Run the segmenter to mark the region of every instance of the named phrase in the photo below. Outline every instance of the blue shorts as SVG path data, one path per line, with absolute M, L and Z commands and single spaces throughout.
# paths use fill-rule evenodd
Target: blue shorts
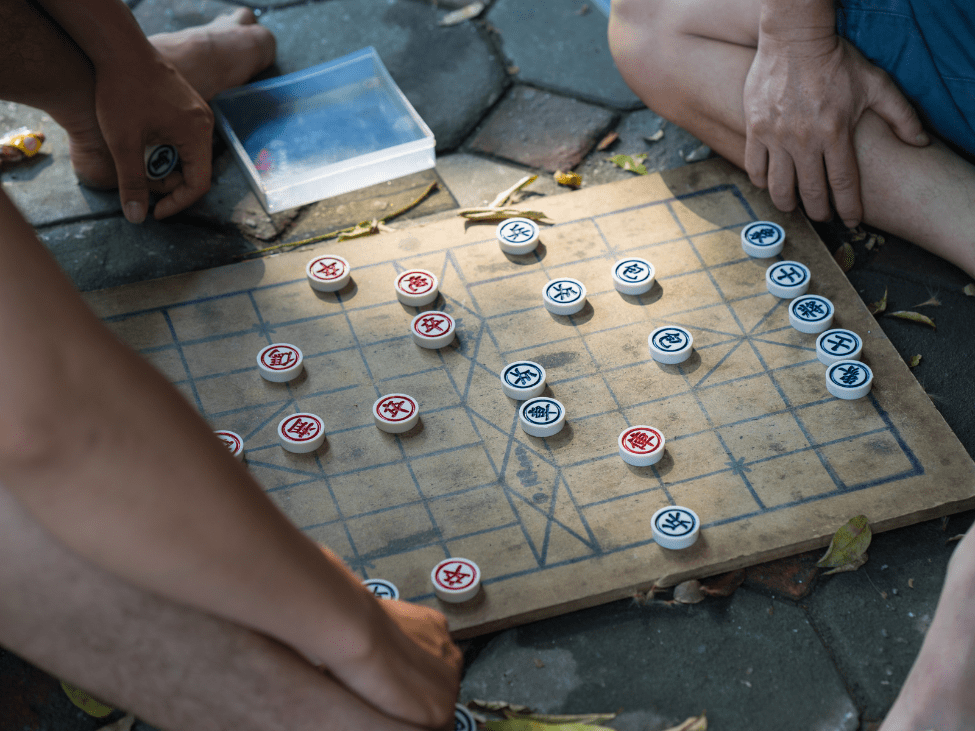
M 975 156 L 975 24 L 975 3 L 962 0 L 837 0 L 837 31 L 859 49 L 867 59 L 887 72 L 912 102 L 927 126 L 971 155 Z

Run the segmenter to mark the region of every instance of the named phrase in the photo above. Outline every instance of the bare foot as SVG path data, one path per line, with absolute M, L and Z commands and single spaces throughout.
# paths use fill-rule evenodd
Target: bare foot
M 188 28 L 178 32 L 155 34 L 148 39 L 162 56 L 176 67 L 206 102 L 221 91 L 244 83 L 273 62 L 277 43 L 270 31 L 256 23 L 256 18 L 252 10 L 244 8 L 220 17 L 203 26 Z
M 273 62 L 276 46 L 274 36 L 265 28 L 257 24 L 253 11 L 244 8 L 218 18 L 205 25 L 188 28 L 177 32 L 152 35 L 149 39 L 161 56 L 174 65 L 206 102 L 221 91 L 242 84 Z M 93 189 L 110 190 L 118 187 L 114 160 L 103 138 L 92 107 L 89 115 L 77 114 L 56 120 L 68 131 L 70 156 L 77 178 L 82 185 Z M 159 183 L 150 185 L 155 192 L 166 192 Z

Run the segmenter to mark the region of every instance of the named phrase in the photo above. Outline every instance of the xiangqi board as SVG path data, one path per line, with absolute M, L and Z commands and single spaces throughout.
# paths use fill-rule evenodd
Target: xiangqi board
M 541 227 L 537 249 L 521 256 L 501 252 L 493 226 L 466 225 L 456 218 L 217 269 L 90 294 L 87 299 L 110 327 L 160 369 L 214 427 L 242 436 L 248 469 L 296 526 L 343 557 L 362 578 L 382 578 L 396 585 L 402 598 L 440 606 L 458 636 L 467 636 L 623 597 L 641 589 L 707 575 L 824 545 L 839 526 L 862 512 L 877 531 L 971 507 L 975 467 L 803 217 L 781 214 L 743 176 L 721 162 L 711 162 L 531 202 L 554 222 Z M 810 270 L 809 293 L 827 298 L 836 310 L 832 326 L 857 333 L 874 381 L 866 397 L 846 401 L 830 395 L 813 336 L 789 325 L 789 302 L 767 292 L 766 269 L 777 261 L 798 261 Z M 532 437 L 518 423 L 519 402 L 505 395 L 501 375 L 508 363 L 532 362 L 546 371 L 545 396 L 565 406 L 565 423 L 554 437 Z M 480 591 L 472 601 L 448 605 L 435 597 L 429 572 L 447 556 L 475 561 L 482 572 Z M 700 536 L 691 548 L 667 551 L 653 540 L 651 517 L 666 505 L 683 505 L 700 517 Z M 278 446 L 278 422 L 295 412 L 317 414 L 324 422 L 325 444 L 310 454 L 293 454 Z M 273 343 L 293 343 L 304 353 L 304 372 L 288 383 L 270 383 L 259 375 L 255 355 Z M 408 394 L 419 405 L 419 424 L 403 434 L 383 433 L 374 424 L 372 405 L 385 394 Z M 649 425 L 665 438 L 664 455 L 652 466 L 629 465 L 619 456 L 618 436 L 635 425 Z M 453 319 L 456 337 L 439 350 L 417 347 L 409 326 L 422 309 L 442 311 Z M 339 292 L 315 292 L 306 277 L 307 262 L 328 252 L 351 265 L 351 282 Z M 740 232 L 761 219 L 779 223 L 787 235 L 781 255 L 754 259 L 742 250 Z M 658 363 L 648 350 L 649 333 L 664 326 L 685 329 L 693 336 L 693 352 L 679 364 Z M 400 302 L 393 284 L 399 275 L 415 268 L 437 276 L 440 296 L 420 309 Z M 614 288 L 613 264 L 629 256 L 653 263 L 655 282 L 646 294 L 626 295 Z M 542 299 L 547 282 L 568 277 L 586 287 L 586 305 L 574 315 L 550 314 Z

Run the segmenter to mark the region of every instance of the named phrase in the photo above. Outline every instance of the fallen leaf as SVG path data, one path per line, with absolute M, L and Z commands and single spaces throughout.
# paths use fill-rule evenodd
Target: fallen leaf
M 844 567 L 856 564 L 852 569 L 844 570 L 853 570 L 863 564 L 866 559 L 865 554 L 871 540 L 872 534 L 866 515 L 857 515 L 836 531 L 826 552 L 816 565 L 821 568 L 831 568 Z
M 588 4 L 583 4 L 576 12 L 577 15 L 582 16 L 588 14 L 591 8 Z
M 648 142 L 655 142 L 663 139 L 665 132 L 662 126 L 659 130 L 652 135 L 643 138 Z
M 544 222 L 548 220 L 546 215 L 542 212 L 538 211 L 528 211 L 510 208 L 482 208 L 478 209 L 465 209 L 457 212 L 457 214 L 473 222 L 498 222 L 516 217 L 528 218 L 535 221 Z
M 744 569 L 731 572 L 707 581 L 701 586 L 701 590 L 706 596 L 717 597 L 727 597 L 732 595 L 741 585 L 745 581 L 746 573 Z
M 89 715 L 98 718 L 104 717 L 111 713 L 114 709 L 106 705 L 93 697 L 87 692 L 77 687 L 61 681 L 61 686 L 65 693 L 72 703 Z
M 518 66 L 512 65 L 508 66 L 506 70 L 509 75 L 516 75 L 520 72 L 520 68 Z
M 679 725 L 666 730 L 667 731 L 706 731 L 708 727 L 705 712 L 702 711 L 701 715 L 694 717 L 690 717 L 680 724 Z
M 583 723 L 559 723 L 553 724 L 527 718 L 512 718 L 501 720 L 489 720 L 482 727 L 488 731 L 613 731 L 607 727 Z
M 965 534 L 959 534 L 952 537 L 948 538 L 946 542 L 948 543 L 955 542 L 962 540 L 964 538 Z
M 642 160 L 646 158 L 646 155 L 638 155 L 635 159 L 629 155 L 619 154 L 610 158 L 611 162 L 622 169 L 628 171 L 633 172 L 640 175 L 644 175 L 648 174 L 646 167 L 642 164 Z
M 545 667 L 545 663 L 540 659 L 538 658 L 534 658 L 533 662 L 534 662 L 535 666 L 540 669 Z
M 604 151 L 615 142 L 619 139 L 619 135 L 617 132 L 613 131 L 604 136 L 600 142 L 596 146 L 596 151 Z
M 940 306 L 942 303 L 938 300 L 936 296 L 932 295 L 929 299 L 914 306 L 916 307 L 929 306 Z
M 481 2 L 475 2 L 467 5 L 444 16 L 438 23 L 439 26 L 444 27 L 454 26 L 467 20 L 477 17 L 485 9 L 485 3 Z
M 135 717 L 132 715 L 127 715 L 115 722 L 100 728 L 96 731 L 130 731 L 135 721 Z
M 838 573 L 851 572 L 856 570 L 866 563 L 868 557 L 866 553 L 863 553 L 856 557 L 851 561 L 824 572 L 822 576 L 827 576 Z
M 912 356 L 908 362 L 909 367 L 912 368 L 916 367 L 920 363 L 922 359 L 922 354 L 917 354 Z
M 499 713 L 506 709 L 509 709 L 519 713 L 531 713 L 531 708 L 524 705 L 511 704 L 505 701 L 489 701 L 477 699 L 473 699 L 467 703 L 468 708 L 474 711 L 479 711 L 491 713 Z
M 582 184 L 582 177 L 577 173 L 571 171 L 569 172 L 563 172 L 559 170 L 554 173 L 554 179 L 558 184 L 575 189 L 578 189 Z
M 684 161 L 689 163 L 707 159 L 711 153 L 711 148 L 704 144 L 702 144 L 688 152 L 681 150 L 680 154 Z
M 673 597 L 675 601 L 684 604 L 695 604 L 701 602 L 706 597 L 701 590 L 701 585 L 699 581 L 695 580 L 690 580 L 680 583 L 675 587 Z
M 909 588 L 915 589 L 914 588 L 914 580 L 913 578 L 909 578 L 907 583 L 908 583 Z
M 560 715 L 533 713 L 519 713 L 508 710 L 502 709 L 502 713 L 508 718 L 520 718 L 540 722 L 546 724 L 598 724 L 604 722 L 613 720 L 619 713 L 587 714 L 568 714 Z
M 932 329 L 936 329 L 936 325 L 932 319 L 922 314 L 911 311 L 899 311 L 890 313 L 890 316 L 911 321 L 930 326 Z
M 884 313 L 887 307 L 888 291 L 886 287 L 882 299 L 874 303 L 868 305 L 868 309 L 872 315 L 878 315 Z
M 964 294 L 971 296 L 975 296 L 975 283 L 968 283 L 963 289 Z
M 852 245 L 845 241 L 834 253 L 833 257 L 843 272 L 847 272 L 851 269 L 855 262 L 855 255 Z
M 856 242 L 864 240 L 868 236 L 867 232 L 863 230 L 859 225 L 853 229 L 850 229 L 848 233 L 849 241 Z
M 537 180 L 538 176 L 536 173 L 535 175 L 528 175 L 524 177 L 512 186 L 499 194 L 488 206 L 490 208 L 499 208 L 510 202 L 514 195 L 522 190 Z

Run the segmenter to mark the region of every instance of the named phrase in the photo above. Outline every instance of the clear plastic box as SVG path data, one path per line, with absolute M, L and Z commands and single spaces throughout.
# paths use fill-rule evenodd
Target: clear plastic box
M 305 70 L 229 90 L 218 95 L 211 101 L 219 129 L 226 139 L 259 200 L 270 214 L 435 167 L 435 141 L 432 133 L 391 78 L 374 48 L 368 48 Z

